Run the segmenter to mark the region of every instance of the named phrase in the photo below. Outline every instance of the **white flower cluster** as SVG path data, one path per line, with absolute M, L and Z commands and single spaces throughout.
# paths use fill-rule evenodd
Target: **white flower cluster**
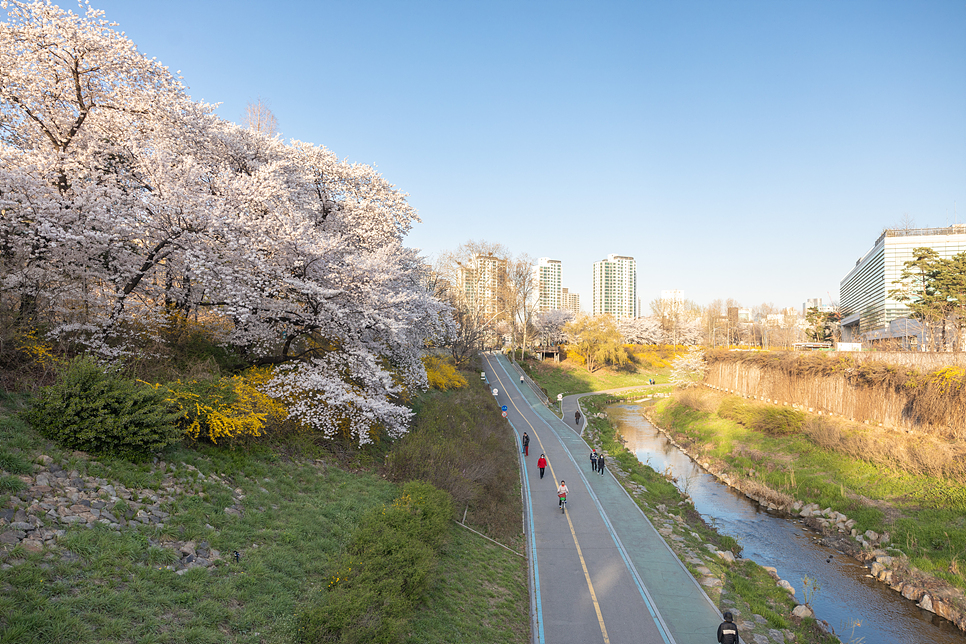
M 289 401 L 298 419 L 331 434 L 350 421 L 360 442 L 376 427 L 395 434 L 405 430 L 409 410 L 392 402 L 401 387 L 426 385 L 419 354 L 425 339 L 435 334 L 444 308 L 423 286 L 420 257 L 402 242 L 417 216 L 404 195 L 367 165 L 345 163 L 323 147 L 296 141 L 287 143 L 216 118 L 212 106 L 190 100 L 179 78 L 140 52 L 93 8 L 80 16 L 43 2 L 5 2 L 8 20 L 0 25 L 0 294 L 5 304 L 59 336 L 83 342 L 106 357 L 124 357 L 173 310 L 185 315 L 211 314 L 225 321 L 224 341 L 243 350 L 252 363 L 282 365 L 272 387 Z

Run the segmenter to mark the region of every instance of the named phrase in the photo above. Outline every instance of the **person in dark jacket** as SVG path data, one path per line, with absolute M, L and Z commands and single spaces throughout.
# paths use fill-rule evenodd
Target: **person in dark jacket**
M 590 454 L 590 462 L 592 467 L 592 471 L 597 472 L 597 460 L 598 456 L 594 448 Z
M 739 638 L 737 629 L 733 621 L 733 617 L 731 612 L 727 611 L 722 614 L 725 621 L 720 624 L 717 630 L 717 641 L 721 644 L 739 644 Z
M 605 462 L 604 453 L 599 453 L 597 460 L 597 469 L 601 476 L 603 476 L 605 472 Z
M 523 451 L 525 455 L 528 456 L 528 448 L 530 440 L 526 432 L 523 434 L 522 441 Z
M 537 466 L 540 472 L 540 478 L 542 479 L 544 476 L 545 469 L 547 465 L 547 462 L 544 454 L 541 454 L 540 458 L 538 459 Z
M 579 426 L 581 418 L 581 414 L 580 414 L 579 410 L 575 412 L 575 425 Z

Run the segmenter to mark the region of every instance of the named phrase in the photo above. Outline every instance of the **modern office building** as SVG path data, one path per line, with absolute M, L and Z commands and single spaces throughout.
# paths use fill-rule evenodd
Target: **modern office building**
M 932 248 L 942 258 L 949 258 L 956 254 L 966 251 L 966 225 L 954 225 L 947 228 L 887 229 L 879 237 L 870 251 L 856 261 L 855 266 L 840 282 L 840 307 L 843 342 L 857 342 L 867 339 L 882 339 L 886 337 L 900 337 L 902 332 L 893 330 L 909 325 L 892 325 L 893 321 L 907 317 L 910 311 L 904 304 L 889 297 L 889 291 L 897 288 L 905 263 L 913 258 L 913 249 L 920 247 Z
M 561 299 L 561 309 L 572 312 L 575 316 L 580 314 L 580 299 L 579 294 L 571 292 L 566 288 L 562 288 Z
M 501 313 L 501 298 L 506 288 L 507 274 L 507 261 L 491 254 L 478 254 L 473 255 L 467 265 L 461 265 L 459 273 L 461 290 L 468 306 L 472 310 L 481 310 L 485 316 L 494 316 Z
M 537 312 L 544 312 L 562 309 L 561 266 L 560 260 L 545 258 L 540 258 L 533 270 L 536 285 L 537 301 Z
M 607 259 L 595 263 L 593 267 L 593 315 L 610 315 L 617 319 L 633 318 L 638 316 L 637 301 L 636 261 L 631 257 L 610 254 Z

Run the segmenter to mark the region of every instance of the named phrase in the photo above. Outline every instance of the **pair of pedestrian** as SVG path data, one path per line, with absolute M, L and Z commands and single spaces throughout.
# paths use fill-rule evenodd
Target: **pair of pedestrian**
M 605 467 L 605 458 L 603 453 L 597 453 L 595 447 L 590 454 L 590 460 L 593 471 L 598 473 L 602 476 L 604 475 Z
M 526 432 L 524 432 L 522 439 L 522 444 L 523 450 L 522 450 L 525 456 L 528 456 L 528 448 L 530 440 Z

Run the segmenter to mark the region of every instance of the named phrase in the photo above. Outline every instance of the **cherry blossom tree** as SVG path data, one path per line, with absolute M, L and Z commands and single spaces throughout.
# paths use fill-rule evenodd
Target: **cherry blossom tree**
M 670 378 L 670 382 L 677 387 L 688 388 L 699 385 L 703 380 L 708 367 L 704 357 L 704 349 L 695 345 L 686 353 L 680 355 L 673 360 Z
M 427 288 L 422 259 L 402 242 L 418 217 L 406 197 L 368 165 L 345 163 L 323 147 L 297 141 L 286 144 L 266 134 L 217 119 L 210 105 L 191 101 L 180 78 L 146 57 L 96 9 L 74 14 L 43 2 L 5 1 L 8 19 L 0 28 L 0 307 L 16 309 L 20 323 L 38 326 L 108 359 L 134 355 L 170 316 L 200 315 L 220 322 L 222 340 L 252 364 L 275 366 L 272 393 L 285 399 L 294 417 L 328 436 L 345 435 L 366 443 L 376 432 L 403 433 L 410 411 L 397 400 L 406 388 L 426 386 L 419 354 L 426 341 L 441 334 L 446 308 Z
M 658 344 L 662 342 L 663 337 L 660 320 L 656 317 L 645 317 L 631 318 L 620 320 L 617 326 L 625 344 Z
M 566 338 L 564 331 L 565 326 L 575 318 L 574 313 L 568 310 L 552 310 L 536 314 L 534 318 L 534 325 L 539 336 L 544 345 L 552 345 L 564 342 Z

